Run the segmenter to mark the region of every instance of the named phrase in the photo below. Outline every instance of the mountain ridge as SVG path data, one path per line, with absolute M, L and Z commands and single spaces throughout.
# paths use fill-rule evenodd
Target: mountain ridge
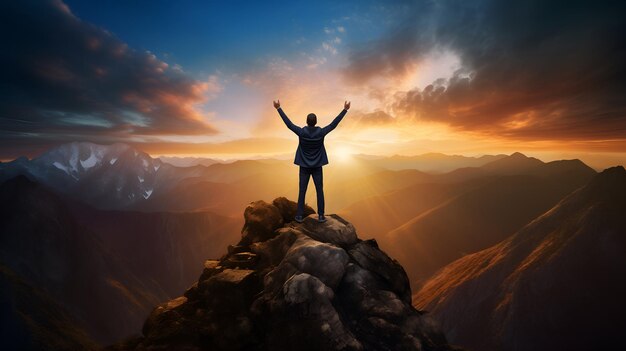
M 586 183 L 596 174 L 594 170 L 577 160 L 554 161 L 546 163 L 528 158 L 520 154 L 510 160 L 502 159 L 494 161 L 506 166 L 491 167 L 489 172 L 476 167 L 474 174 L 460 177 L 457 171 L 430 178 L 433 183 L 423 182 L 372 198 L 359 207 L 363 214 L 352 220 L 361 227 L 377 219 L 385 224 L 373 225 L 384 230 L 376 233 L 379 244 L 405 266 L 413 287 L 417 289 L 421 283 L 439 268 L 466 254 L 486 248 L 504 239 L 536 217 L 553 206 L 565 196 Z M 399 219 L 376 216 L 381 213 L 391 216 L 386 209 L 412 205 L 419 210 L 412 214 L 409 210 L 398 212 Z M 520 174 L 510 174 L 513 168 Z M 522 160 L 521 168 L 515 160 Z M 480 173 L 481 177 L 475 177 L 476 172 Z M 384 227 L 389 224 L 396 227 Z
M 607 169 L 594 177 L 588 184 L 569 195 L 548 211 L 538 217 L 512 236 L 494 246 L 462 258 L 444 267 L 413 296 L 414 306 L 429 310 L 444 328 L 455 343 L 476 350 L 512 350 L 520 348 L 539 350 L 568 349 L 594 349 L 600 347 L 620 348 L 625 345 L 620 332 L 626 326 L 622 317 L 626 310 L 623 297 L 626 293 L 626 284 L 621 267 L 625 265 L 626 227 L 626 170 L 620 166 Z M 540 318 L 533 318 L 532 314 L 524 313 L 529 310 L 542 314 Z

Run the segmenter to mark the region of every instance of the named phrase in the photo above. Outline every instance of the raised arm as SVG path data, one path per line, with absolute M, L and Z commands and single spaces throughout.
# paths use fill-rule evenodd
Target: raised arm
M 279 100 L 273 102 L 274 107 L 276 108 L 279 113 L 279 114 L 283 121 L 289 129 L 299 136 L 301 129 L 301 128 L 292 123 L 280 106 L 280 104 Z
M 346 101 L 344 104 L 344 108 L 334 120 L 328 125 L 322 128 L 323 135 L 325 135 L 334 130 L 343 118 L 347 112 L 350 107 L 350 102 Z

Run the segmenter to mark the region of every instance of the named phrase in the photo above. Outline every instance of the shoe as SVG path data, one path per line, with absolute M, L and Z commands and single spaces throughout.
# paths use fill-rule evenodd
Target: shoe
M 323 215 L 319 215 L 318 220 L 318 222 L 322 223 L 327 221 L 326 217 Z
M 298 223 L 302 223 L 303 221 L 303 220 L 302 216 L 295 216 L 295 218 L 294 218 Z

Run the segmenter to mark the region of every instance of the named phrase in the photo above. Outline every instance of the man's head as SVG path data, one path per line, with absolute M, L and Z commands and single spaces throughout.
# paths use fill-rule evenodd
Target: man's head
M 311 127 L 315 126 L 317 122 L 317 118 L 315 114 L 313 113 L 311 113 L 307 115 L 307 119 L 306 121 L 307 125 Z

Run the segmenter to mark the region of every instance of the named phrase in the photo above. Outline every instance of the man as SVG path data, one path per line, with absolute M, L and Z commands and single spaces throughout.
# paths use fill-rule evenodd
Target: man
M 305 196 L 311 174 L 316 188 L 317 197 L 318 219 L 319 222 L 325 222 L 324 209 L 323 179 L 322 172 L 322 166 L 328 164 L 328 160 L 324 144 L 324 137 L 331 131 L 336 128 L 350 107 L 350 102 L 344 101 L 344 108 L 340 113 L 328 126 L 321 128 L 317 125 L 317 118 L 315 114 L 311 113 L 307 115 L 307 126 L 303 127 L 298 127 L 292 123 L 283 111 L 279 100 L 273 102 L 274 107 L 276 108 L 287 127 L 299 137 L 299 144 L 295 154 L 294 164 L 300 165 L 299 176 L 299 191 L 296 216 L 295 220 L 299 222 L 303 222 L 304 202 Z

